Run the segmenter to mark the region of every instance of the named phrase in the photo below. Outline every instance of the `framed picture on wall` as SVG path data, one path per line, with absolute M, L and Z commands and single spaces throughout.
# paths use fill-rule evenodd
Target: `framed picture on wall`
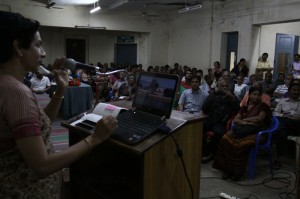
M 82 63 L 86 63 L 86 39 L 77 39 L 67 38 L 65 39 L 66 49 L 66 56 L 67 58 L 71 58 L 77 61 Z

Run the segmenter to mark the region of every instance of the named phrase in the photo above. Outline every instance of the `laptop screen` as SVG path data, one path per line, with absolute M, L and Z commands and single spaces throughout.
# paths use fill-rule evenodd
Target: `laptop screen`
M 164 116 L 167 118 L 169 118 L 171 114 L 173 102 L 177 89 L 179 78 L 177 75 L 158 73 L 141 72 L 139 76 L 137 84 L 137 90 L 134 97 L 132 107 L 137 110 L 157 115 L 161 117 Z

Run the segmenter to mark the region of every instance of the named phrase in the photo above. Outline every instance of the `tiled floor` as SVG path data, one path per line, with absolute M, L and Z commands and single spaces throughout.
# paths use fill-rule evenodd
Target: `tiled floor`
M 202 164 L 201 170 L 200 199 L 219 198 L 220 193 L 225 193 L 234 197 L 242 199 L 246 198 L 253 199 L 268 199 L 287 198 L 292 199 L 296 198 L 295 194 L 295 190 L 296 182 L 295 184 L 296 175 L 295 177 L 296 168 L 295 157 L 293 153 L 289 157 L 285 157 L 281 158 L 282 165 L 280 170 L 274 170 L 274 175 L 272 179 L 269 169 L 269 165 L 268 156 L 264 155 L 258 156 L 256 164 L 255 179 L 251 181 L 247 179 L 247 174 L 245 173 L 244 177 L 239 181 L 235 182 L 230 180 L 223 180 L 221 177 L 221 172 L 211 167 L 212 161 L 206 164 Z

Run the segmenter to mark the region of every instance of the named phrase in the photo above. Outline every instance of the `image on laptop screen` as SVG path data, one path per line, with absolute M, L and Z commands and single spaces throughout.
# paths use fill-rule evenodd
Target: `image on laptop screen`
M 164 116 L 169 119 L 172 109 L 173 102 L 176 92 L 179 79 L 177 75 L 168 74 L 154 73 L 144 72 L 140 73 L 138 81 L 138 87 L 134 97 L 132 107 L 138 110 L 160 116 Z

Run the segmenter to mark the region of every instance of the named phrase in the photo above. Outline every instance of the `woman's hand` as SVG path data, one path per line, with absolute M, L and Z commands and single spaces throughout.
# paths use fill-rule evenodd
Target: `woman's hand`
M 118 122 L 113 116 L 104 116 L 102 119 L 97 122 L 96 128 L 93 134 L 92 135 L 92 145 L 93 147 L 99 144 L 108 139 L 115 129 L 116 129 Z
M 55 80 L 57 85 L 57 92 L 61 92 L 62 94 L 62 96 L 65 89 L 68 85 L 68 78 L 64 69 L 65 69 L 65 62 L 66 58 L 64 57 L 60 57 L 62 58 L 57 58 L 54 62 L 52 66 L 53 71 Z

